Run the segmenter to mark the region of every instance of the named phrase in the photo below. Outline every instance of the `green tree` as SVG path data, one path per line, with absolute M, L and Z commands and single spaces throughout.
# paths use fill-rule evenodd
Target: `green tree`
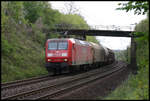
M 88 29 L 89 27 L 87 23 L 83 18 L 83 17 L 77 14 L 62 14 L 60 18 L 60 22 L 59 20 L 60 23 L 59 24 L 63 26 L 60 26 L 64 28 L 75 29 Z
M 139 43 L 141 41 L 145 42 L 148 41 L 149 43 L 149 26 L 148 28 L 149 24 L 149 19 L 148 18 L 143 20 L 138 24 L 137 24 L 135 28 L 136 32 L 136 34 L 141 34 L 142 32 L 143 36 L 139 38 L 138 39 Z
M 113 97 L 110 97 L 110 99 L 145 99 L 149 99 L 149 92 L 148 88 L 149 82 L 148 84 L 149 78 L 148 76 L 149 72 L 149 18 L 148 1 L 129 1 L 129 2 L 125 4 L 124 3 L 122 8 L 117 8 L 120 10 L 126 10 L 128 12 L 130 10 L 134 10 L 135 14 L 146 14 L 147 12 L 147 18 L 141 21 L 137 24 L 135 28 L 136 34 L 140 34 L 143 33 L 144 35 L 143 37 L 139 37 L 135 39 L 137 44 L 137 49 L 136 54 L 137 58 L 138 74 L 133 76 L 134 77 L 129 77 L 129 79 L 125 85 L 124 85 L 120 88 L 114 92 L 112 93 Z M 129 55 L 130 53 L 130 47 L 128 47 L 127 52 Z M 132 88 L 132 92 L 131 90 Z M 129 59 L 130 61 L 130 58 Z
M 140 14 L 145 15 L 143 14 L 147 14 L 147 18 L 149 18 L 149 2 L 147 1 L 130 1 L 127 3 L 121 3 L 123 4 L 119 3 L 118 5 L 122 5 L 122 7 L 116 9 L 119 10 L 126 10 L 126 12 L 133 10 L 134 10 L 134 14 L 138 14 L 139 15 Z M 144 40 L 143 41 L 148 39 L 149 40 L 148 36 L 149 38 L 149 32 L 148 34 L 149 28 L 145 26 L 150 26 L 148 24 L 149 20 L 147 19 L 148 20 L 144 20 L 139 23 L 142 23 L 137 25 L 135 30 L 137 31 L 133 34 L 140 35 L 144 34 L 142 35 L 144 36 L 140 38 L 140 40 Z
M 58 25 L 61 13 L 57 10 L 54 10 L 50 8 L 47 8 L 43 10 L 43 16 L 42 14 L 43 22 L 46 26 L 46 27 L 50 28 L 54 28 L 57 23 Z
M 44 2 L 40 1 L 39 2 L 31 1 L 29 2 L 25 1 L 24 3 L 25 17 L 30 23 L 34 23 L 40 18 L 42 18 L 42 20 L 45 26 L 43 27 L 47 27 L 49 28 L 54 27 L 55 24 L 58 23 L 59 17 L 60 19 L 60 14 L 58 10 L 53 10 L 51 7 L 50 3 L 46 2 L 48 1 L 42 1 Z
M 149 13 L 149 2 L 147 1 L 130 1 L 127 3 L 120 3 L 117 5 L 122 5 L 122 7 L 116 9 L 119 10 L 126 10 L 126 12 L 131 11 L 129 10 L 134 10 L 134 14 L 139 14 L 137 15 L 142 14 L 143 14 L 143 15 L 147 13 L 148 11 Z
M 24 19 L 24 13 L 23 8 L 24 10 L 23 2 L 14 2 L 16 1 L 10 2 L 11 1 L 7 2 L 2 2 L 1 6 L 2 4 L 2 16 L 6 16 L 4 17 L 9 16 L 14 19 L 16 23 L 21 23 Z
M 42 16 L 43 7 L 42 2 L 28 1 L 29 2 L 25 1 L 23 3 L 24 7 L 25 19 L 29 21 L 30 23 L 34 23 L 40 16 Z

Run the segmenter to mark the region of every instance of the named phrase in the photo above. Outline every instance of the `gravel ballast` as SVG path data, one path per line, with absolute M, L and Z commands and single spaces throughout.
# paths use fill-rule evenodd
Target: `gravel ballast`
M 68 100 L 72 99 L 76 100 L 74 99 L 82 100 L 80 99 L 89 100 L 94 100 L 98 98 L 107 96 L 109 94 L 110 94 L 111 91 L 115 90 L 115 88 L 119 86 L 120 84 L 121 86 L 121 83 L 127 79 L 130 72 L 130 69 L 126 67 L 123 71 L 119 72 L 116 73 L 111 76 L 108 77 L 103 79 L 98 80 L 95 82 L 88 84 L 85 86 L 79 88 L 75 90 L 70 92 L 70 93 L 64 95 L 56 98 L 54 99 L 60 99 L 64 100 L 64 99 Z

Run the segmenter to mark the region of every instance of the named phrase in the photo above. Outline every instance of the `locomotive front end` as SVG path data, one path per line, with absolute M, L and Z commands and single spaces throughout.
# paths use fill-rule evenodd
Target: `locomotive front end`
M 67 69 L 67 67 L 71 64 L 70 61 L 70 56 L 69 45 L 69 41 L 64 39 L 51 39 L 47 41 L 46 44 L 46 50 L 45 54 L 46 58 L 46 67 L 49 72 L 54 71 L 52 72 L 57 72 L 58 70 L 61 74 L 61 70 L 63 70 Z

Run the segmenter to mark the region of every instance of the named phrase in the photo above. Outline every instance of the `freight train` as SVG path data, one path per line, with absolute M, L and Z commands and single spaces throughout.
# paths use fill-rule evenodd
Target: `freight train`
M 54 72 L 54 74 L 61 73 L 62 71 L 66 71 L 73 72 L 76 70 L 83 70 L 91 68 L 100 67 L 100 66 L 113 63 L 115 60 L 114 52 L 108 48 L 105 47 L 100 44 L 92 43 L 94 42 L 89 42 L 72 38 L 56 38 L 52 39 L 48 39 L 46 42 L 45 47 L 45 58 L 46 62 L 45 66 L 49 73 L 50 72 Z

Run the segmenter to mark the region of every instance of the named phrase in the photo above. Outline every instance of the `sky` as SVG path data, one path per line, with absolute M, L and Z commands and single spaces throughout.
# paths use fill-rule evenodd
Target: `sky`
M 110 31 L 113 28 L 110 26 L 114 25 L 117 27 L 121 26 L 120 27 L 120 30 L 124 30 L 133 31 L 135 24 L 146 18 L 146 15 L 134 15 L 134 12 L 132 11 L 127 12 L 122 10 L 116 10 L 116 8 L 121 7 L 117 4 L 120 3 L 128 3 L 125 1 L 88 1 L 74 1 L 74 7 L 78 9 L 77 13 L 83 16 L 84 20 L 86 21 L 88 25 L 96 27 L 98 29 L 107 29 L 104 27 L 108 27 Z M 97 36 L 96 39 L 103 45 L 111 49 L 116 50 L 123 50 L 127 48 L 130 44 L 131 38 L 121 37 L 111 37 Z M 57 9 L 58 10 L 62 13 L 67 13 L 67 8 L 66 4 L 71 2 L 63 1 L 52 1 L 50 2 L 53 9 Z M 104 28 L 101 27 L 103 26 Z

